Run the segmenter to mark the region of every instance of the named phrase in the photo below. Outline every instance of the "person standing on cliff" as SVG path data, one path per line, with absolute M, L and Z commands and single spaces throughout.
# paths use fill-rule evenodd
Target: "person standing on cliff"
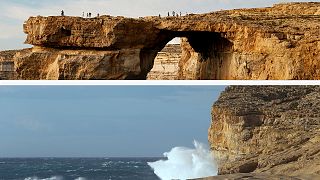
M 83 11 L 82 17 L 84 18 L 85 17 L 85 13 Z
M 91 18 L 91 11 L 89 14 L 89 18 Z
M 64 16 L 64 11 L 62 10 L 61 12 L 61 16 Z

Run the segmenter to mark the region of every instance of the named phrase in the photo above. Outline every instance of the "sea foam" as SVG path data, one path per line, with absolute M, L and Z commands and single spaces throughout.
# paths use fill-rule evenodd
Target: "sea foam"
M 30 177 L 23 179 L 26 180 L 64 180 L 64 178 L 60 176 L 53 176 L 49 178 L 43 178 L 43 179 L 36 177 Z M 87 180 L 85 178 L 81 177 L 78 178 L 74 180 Z
M 164 156 L 167 157 L 167 160 L 161 160 L 154 162 L 149 162 L 148 164 L 154 171 L 157 176 L 163 180 L 179 179 L 181 180 L 204 177 L 213 176 L 217 175 L 218 171 L 217 165 L 211 152 L 207 146 L 199 142 L 195 141 L 194 142 L 195 149 L 188 148 L 184 147 L 175 147 L 169 152 L 164 153 Z
M 30 177 L 23 179 L 26 180 L 63 180 L 63 177 L 59 176 L 53 176 L 49 178 L 43 178 L 43 179 L 36 177 Z

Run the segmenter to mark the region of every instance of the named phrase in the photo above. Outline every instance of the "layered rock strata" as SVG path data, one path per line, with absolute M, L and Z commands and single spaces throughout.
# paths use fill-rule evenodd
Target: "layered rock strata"
M 63 50 L 52 48 L 45 48 L 36 46 L 30 50 L 22 51 L 16 54 L 14 60 L 18 79 L 25 79 L 32 80 L 37 79 L 58 80 L 95 80 L 106 79 L 110 80 L 123 79 L 141 79 L 140 74 L 140 60 L 137 56 L 140 51 L 128 49 L 127 50 L 109 51 L 83 50 L 71 50 L 69 49 Z
M 316 174 L 320 175 L 320 86 L 233 86 L 227 88 L 221 95 L 219 99 L 212 107 L 212 121 L 209 130 L 209 140 L 211 147 L 219 162 L 219 174 L 246 173 L 264 173 L 276 175 L 299 176 L 303 175 Z
M 64 17 L 32 17 L 24 23 L 24 31 L 27 35 L 26 43 L 36 46 L 29 52 L 23 52 L 15 57 L 18 79 L 146 79 L 147 75 L 153 67 L 155 57 L 173 37 L 184 37 L 185 39 L 182 45 L 182 57 L 178 67 L 178 79 L 320 79 L 320 3 L 313 3 L 299 3 L 279 4 L 269 8 L 262 8 L 229 10 L 197 15 L 192 14 L 181 17 L 148 17 L 136 19 L 120 17 L 102 16 L 98 18 Z
M 181 59 L 182 50 L 181 49 L 181 45 L 179 44 L 168 44 L 163 50 L 158 53 L 155 59 L 153 69 L 148 73 L 147 80 L 174 80 L 178 79 L 179 71 L 179 63 Z
M 4 51 L 0 52 L 0 80 L 12 80 L 16 79 L 16 75 L 14 67 L 14 60 L 13 62 L 14 56 L 14 55 L 18 52 L 13 50 L 11 51 Z

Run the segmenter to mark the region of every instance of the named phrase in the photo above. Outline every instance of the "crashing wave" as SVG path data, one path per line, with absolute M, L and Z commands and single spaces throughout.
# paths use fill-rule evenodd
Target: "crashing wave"
M 218 169 L 215 161 L 208 147 L 205 145 L 194 140 L 195 149 L 188 148 L 184 147 L 175 147 L 169 152 L 164 153 L 164 156 L 167 157 L 167 160 L 161 160 L 154 162 L 149 162 L 148 164 L 154 171 L 157 176 L 163 180 L 179 179 L 181 180 L 199 178 L 217 175 Z

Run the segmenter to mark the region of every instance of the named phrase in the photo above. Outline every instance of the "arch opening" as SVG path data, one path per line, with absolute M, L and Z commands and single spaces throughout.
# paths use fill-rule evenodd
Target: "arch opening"
M 171 38 L 166 41 L 165 45 L 160 45 L 160 50 L 154 52 L 150 70 L 147 73 L 147 79 L 152 80 L 160 80 L 197 79 L 228 79 L 229 65 L 230 67 L 233 51 L 233 42 L 224 37 L 223 33 L 207 32 L 173 32 Z M 179 38 L 180 42 L 176 40 Z
M 154 59 L 153 67 L 149 73 L 148 72 L 147 79 L 150 80 L 157 80 L 155 79 L 164 80 L 174 80 L 178 79 L 178 75 L 179 63 L 181 59 L 182 53 L 181 42 L 181 38 L 176 37 L 169 41 L 161 51 L 159 51 Z

